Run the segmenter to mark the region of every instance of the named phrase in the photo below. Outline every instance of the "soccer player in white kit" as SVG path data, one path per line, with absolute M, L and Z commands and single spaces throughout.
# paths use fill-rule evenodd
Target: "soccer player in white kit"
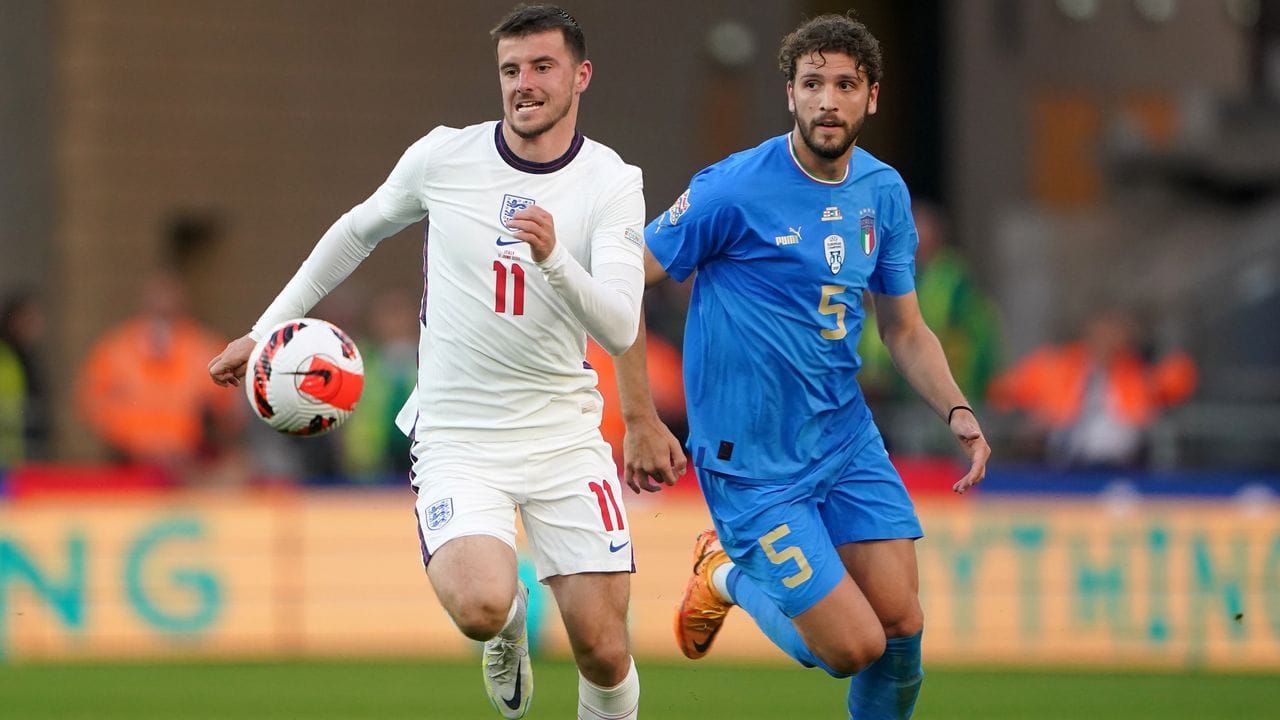
M 640 170 L 575 130 L 579 99 L 592 77 L 582 31 L 572 16 L 555 6 L 519 6 L 494 29 L 504 119 L 459 129 L 438 127 L 408 149 L 377 192 L 337 220 L 248 335 L 231 342 L 208 368 L 217 383 L 237 386 L 255 341 L 277 322 L 302 316 L 356 267 L 381 240 L 427 217 L 418 390 L 403 414 L 414 440 L 412 478 L 425 570 L 442 605 L 465 636 L 484 642 L 485 687 L 495 708 L 507 719 L 526 715 L 533 689 L 525 621 L 528 591 L 517 579 L 515 511 L 521 512 L 538 578 L 553 590 L 580 672 L 578 717 L 585 720 L 637 718 L 640 687 L 625 628 L 633 555 L 617 469 L 599 431 L 602 405 L 594 371 L 584 362 L 586 332 L 615 356 L 629 348 L 637 335 L 642 294 L 644 205 Z M 684 457 L 673 437 L 642 450 L 665 456 L 649 466 L 680 467 Z M 627 471 L 632 489 L 658 490 L 675 475 Z

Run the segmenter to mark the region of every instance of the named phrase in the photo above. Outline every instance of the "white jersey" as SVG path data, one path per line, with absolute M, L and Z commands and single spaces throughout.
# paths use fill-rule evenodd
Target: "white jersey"
M 302 268 L 254 327 L 255 338 L 280 320 L 301 316 L 352 271 L 380 240 L 426 217 L 425 282 L 416 401 L 405 410 L 417 416 L 413 425 L 418 441 L 520 439 L 573 434 L 599 425 L 601 408 L 596 375 L 584 361 L 586 332 L 614 355 L 626 350 L 635 339 L 643 282 L 643 202 L 641 172 L 607 147 L 576 134 L 567 154 L 550 163 L 536 164 L 518 159 L 504 143 L 499 122 L 489 122 L 461 129 L 439 127 L 410 147 L 375 194 L 341 218 L 321 240 Z M 506 224 L 514 213 L 534 203 L 552 215 L 557 242 L 555 252 L 541 263 L 533 262 L 528 244 L 514 239 Z

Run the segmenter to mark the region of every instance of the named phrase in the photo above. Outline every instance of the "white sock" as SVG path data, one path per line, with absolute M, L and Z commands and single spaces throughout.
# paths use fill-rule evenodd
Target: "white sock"
M 721 599 L 731 604 L 735 604 L 727 584 L 729 572 L 734 568 L 733 562 L 727 562 L 722 564 L 713 571 L 711 579 L 711 585 L 715 593 L 719 595 Z
M 503 628 L 498 634 L 509 640 L 514 641 L 518 639 L 523 626 L 523 610 L 521 601 L 522 595 L 518 587 L 517 591 L 512 603 L 508 616 Z
M 637 720 L 640 692 L 640 685 L 634 660 L 631 658 L 629 671 L 621 683 L 611 688 L 602 688 L 595 685 L 579 674 L 579 693 L 578 720 Z

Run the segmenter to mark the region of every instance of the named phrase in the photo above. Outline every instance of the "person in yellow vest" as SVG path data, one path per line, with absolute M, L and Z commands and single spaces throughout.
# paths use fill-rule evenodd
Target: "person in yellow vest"
M 980 402 L 1001 363 L 1002 343 L 996 306 L 976 281 L 967 263 L 949 240 L 949 230 L 943 210 L 932 202 L 915 198 L 912 202 L 912 211 L 918 235 L 916 290 L 922 315 L 941 343 L 958 386 L 970 401 Z M 900 401 L 913 397 L 910 388 L 896 370 L 877 332 L 863 332 L 857 351 L 863 360 L 858 379 L 870 401 Z M 868 305 L 865 327 L 873 327 L 875 322 L 873 309 Z
M 412 291 L 402 287 L 390 287 L 377 292 L 367 312 L 368 335 L 357 339 L 364 365 L 365 381 L 357 412 L 348 421 L 341 436 L 343 470 L 350 479 L 358 483 L 405 482 L 411 468 L 411 440 L 395 428 L 394 420 L 401 407 L 413 391 L 418 378 L 419 299 Z
M 24 456 L 24 407 L 26 395 L 26 378 L 18 355 L 8 343 L 0 339 L 0 470 L 10 468 L 21 462 Z
M 46 458 L 49 433 L 49 418 L 46 388 L 37 358 L 40 339 L 43 334 L 44 316 L 40 301 L 31 292 L 17 291 L 8 295 L 0 305 L 0 469 L 10 468 L 24 461 Z

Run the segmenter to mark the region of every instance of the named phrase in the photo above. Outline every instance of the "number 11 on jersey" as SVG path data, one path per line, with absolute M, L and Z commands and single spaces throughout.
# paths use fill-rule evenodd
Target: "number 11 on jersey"
M 512 314 L 517 316 L 523 315 L 524 307 L 525 272 L 518 263 L 512 261 L 510 270 L 512 289 Z M 507 280 L 508 270 L 501 260 L 495 260 L 492 267 L 496 274 L 495 285 L 495 299 L 494 308 L 495 312 L 501 314 L 506 312 L 507 304 Z

